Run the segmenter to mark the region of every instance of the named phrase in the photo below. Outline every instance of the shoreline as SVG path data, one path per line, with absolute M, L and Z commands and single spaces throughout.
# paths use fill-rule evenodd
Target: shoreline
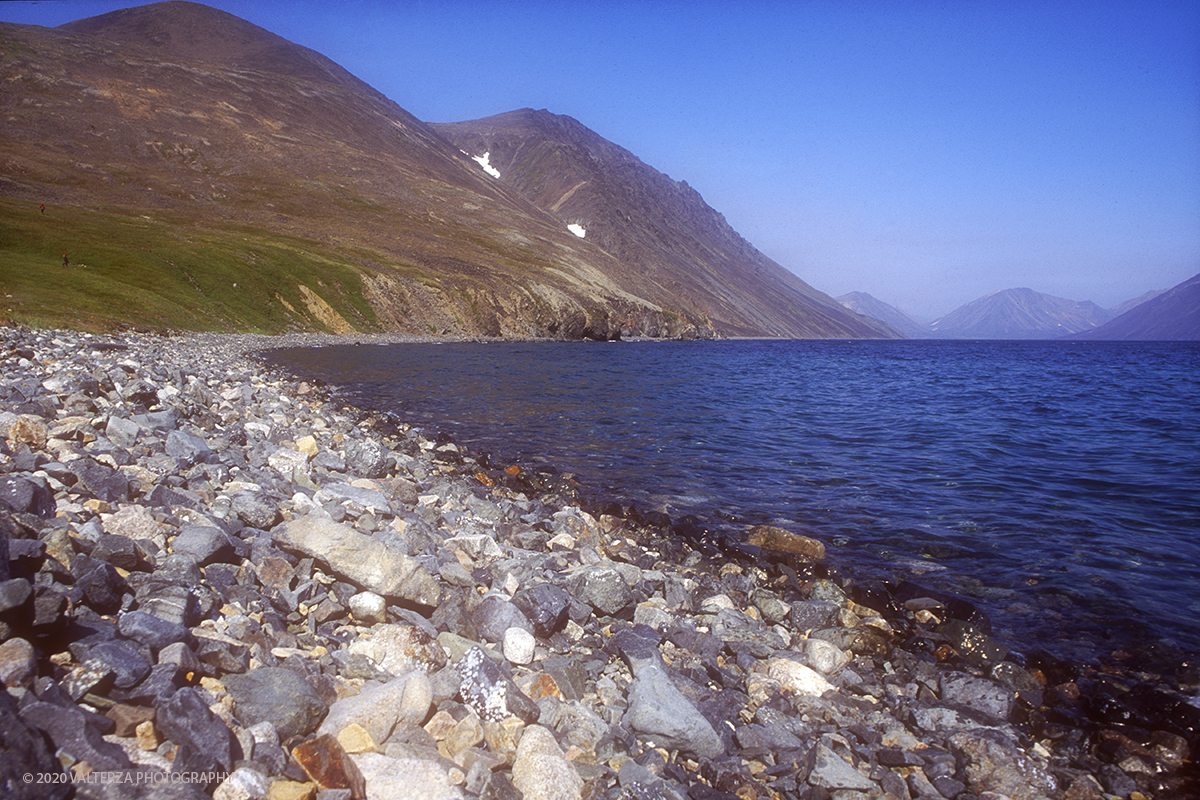
M 906 597 L 830 580 L 815 555 L 769 551 L 759 564 L 708 563 L 700 533 L 663 529 L 661 520 L 586 513 L 562 477 L 490 460 L 406 425 L 372 426 L 369 412 L 333 408 L 331 395 L 264 365 L 255 355 L 267 349 L 327 344 L 467 341 L 438 337 L 212 334 L 106 336 L 0 328 L 5 393 L 21 393 L 23 415 L 0 407 L 1 476 L 30 499 L 7 536 L 15 568 L 6 585 L 26 583 L 31 597 L 4 609 L 0 665 L 20 661 L 8 694 L 44 716 L 0 709 L 15 724 L 44 730 L 61 750 L 70 732 L 57 724 L 54 686 L 63 687 L 87 726 L 107 727 L 86 713 L 153 708 L 160 744 L 149 750 L 109 732 L 125 759 L 93 742 L 73 742 L 75 759 L 97 770 L 171 769 L 200 756 L 173 707 L 197 699 L 225 727 L 230 756 L 215 763 L 244 782 L 304 784 L 303 747 L 316 741 L 372 785 L 383 786 L 396 769 L 425 770 L 447 797 L 503 796 L 503 786 L 540 798 L 519 742 L 542 742 L 552 780 L 598 797 L 728 797 L 744 789 L 764 796 L 975 797 L 987 791 L 1018 798 L 1175 796 L 1193 786 L 1188 759 L 1199 742 L 1188 708 L 1150 713 L 1164 697 L 1075 665 L 1006 661 L 979 611 L 963 600 L 913 586 Z M 294 732 L 275 707 L 256 712 L 246 682 L 280 669 L 305 684 L 273 704 L 291 707 L 301 695 L 312 709 Z M 383 732 L 352 700 L 388 689 L 426 696 Z M 329 546 L 339 536 L 391 566 L 381 575 L 364 573 L 354 558 Z M 350 756 L 330 721 L 354 718 L 371 743 Z M 198 609 L 174 618 L 168 601 L 182 584 Z M 98 496 L 124 476 L 125 495 Z M 137 691 L 158 680 L 150 700 Z

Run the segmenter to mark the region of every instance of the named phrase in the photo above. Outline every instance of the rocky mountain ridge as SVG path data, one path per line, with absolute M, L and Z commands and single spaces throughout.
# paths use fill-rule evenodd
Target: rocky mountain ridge
M 686 181 L 675 181 L 569 117 L 529 108 L 472 121 L 431 126 L 474 158 L 487 157 L 488 167 L 505 183 L 573 228 L 573 232 L 624 262 L 638 266 L 638 278 L 647 294 L 679 297 L 699 307 L 717 309 L 720 317 L 729 321 L 728 333 L 735 335 L 818 336 L 822 330 L 839 329 L 847 336 L 888 336 L 885 330 L 846 325 L 837 303 L 763 255 L 737 233 Z
M 636 261 L 595 230 L 590 239 L 572 234 L 557 214 L 490 174 L 442 135 L 325 57 L 219 10 L 178 0 L 118 11 L 54 28 L 0 25 L 0 208 L 0 282 L 9 319 L 105 328 L 127 325 L 163 329 L 382 331 L 513 338 L 607 339 L 628 336 L 687 338 L 738 335 L 841 337 L 890 336 L 894 332 L 841 309 L 726 230 L 711 235 L 703 226 L 724 223 L 693 191 L 684 207 L 657 195 L 664 185 L 650 181 L 627 190 L 652 205 L 686 210 L 696 218 L 659 220 L 677 233 L 671 244 L 690 254 L 692 271 Z M 762 298 L 738 289 L 747 273 L 766 270 L 772 291 Z M 736 241 L 736 248 L 713 251 L 716 240 Z

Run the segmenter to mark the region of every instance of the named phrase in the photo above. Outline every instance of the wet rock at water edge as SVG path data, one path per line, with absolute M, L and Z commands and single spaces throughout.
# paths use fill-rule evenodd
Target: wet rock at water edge
M 779 528 L 766 525 L 759 525 L 751 529 L 748 535 L 748 543 L 768 551 L 793 555 L 812 561 L 824 560 L 826 552 L 824 544 L 814 539 Z

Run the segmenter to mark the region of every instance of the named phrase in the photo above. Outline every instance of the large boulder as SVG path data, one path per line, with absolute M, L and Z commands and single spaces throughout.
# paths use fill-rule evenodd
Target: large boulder
M 385 597 L 403 599 L 427 606 L 436 606 L 440 596 L 440 588 L 436 580 L 413 558 L 347 526 L 319 516 L 309 515 L 278 526 L 273 532 L 276 543 L 281 547 L 315 558 L 327 565 L 338 576 Z

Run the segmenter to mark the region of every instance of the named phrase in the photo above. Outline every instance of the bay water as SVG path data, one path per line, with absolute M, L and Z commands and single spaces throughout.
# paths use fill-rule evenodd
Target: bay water
M 999 638 L 1018 648 L 1041 647 L 1068 658 L 1154 658 L 1165 668 L 1200 657 L 1200 343 L 735 340 L 710 342 L 359 344 L 272 351 L 268 359 L 296 374 L 335 384 L 346 401 L 437 432 L 502 461 L 545 461 L 576 476 L 586 496 L 699 517 L 712 527 L 742 532 L 750 524 L 769 523 L 824 540 L 831 562 L 862 576 L 904 579 L 969 596 L 990 613 Z

